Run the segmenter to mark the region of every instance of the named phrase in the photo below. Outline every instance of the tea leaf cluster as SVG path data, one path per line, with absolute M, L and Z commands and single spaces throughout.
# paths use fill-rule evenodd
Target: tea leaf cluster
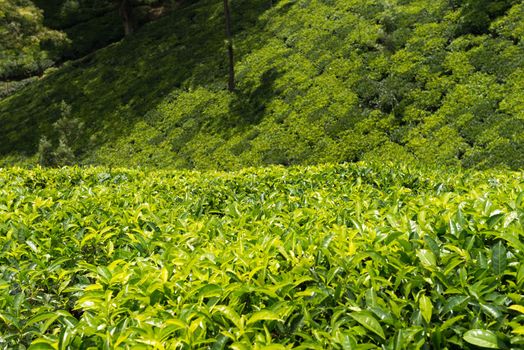
M 0 169 L 0 349 L 226 349 L 474 349 L 478 348 L 521 349 L 524 344 L 524 182 L 522 172 L 453 172 L 361 163 L 349 165 L 255 169 L 247 169 L 236 173 L 63 168 L 59 169 Z

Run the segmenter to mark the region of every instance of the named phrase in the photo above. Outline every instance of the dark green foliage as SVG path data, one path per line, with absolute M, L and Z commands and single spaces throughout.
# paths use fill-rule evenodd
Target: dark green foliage
M 21 80 L 41 73 L 54 64 L 56 59 L 60 56 L 60 52 L 67 42 L 67 38 L 63 33 L 47 28 L 43 23 L 43 17 L 41 12 L 30 0 L 1 0 L 0 5 L 0 81 L 8 80 Z M 3 88 L 0 97 L 5 94 L 7 89 Z
M 0 80 L 18 80 L 41 74 L 47 69 L 65 60 L 78 58 L 110 44 L 121 39 L 124 33 L 121 19 L 118 13 L 118 4 L 113 0 L 5 0 L 0 3 L 0 48 L 2 52 L 0 56 Z M 171 1 L 153 0 L 142 0 L 130 2 L 131 9 L 134 15 L 134 25 L 138 27 L 167 13 L 170 9 Z M 17 86 L 12 84 L 0 90 L 0 98 L 16 91 Z
M 54 154 L 56 165 L 66 166 L 75 164 L 75 156 L 73 151 L 69 145 L 68 146 L 67 140 L 60 138 Z
M 469 33 L 478 34 L 487 33 L 490 28 L 491 22 L 496 18 L 504 14 L 511 6 L 520 2 L 519 0 L 462 0 L 461 3 L 462 7 L 461 11 L 462 17 L 459 29 L 462 33 Z
M 47 137 L 43 136 L 40 140 L 39 142 L 38 151 L 37 156 L 38 154 L 38 163 L 43 166 L 48 166 L 56 164 L 56 163 L 53 144 L 49 141 Z
M 293 1 L 239 0 L 232 3 L 233 28 L 236 50 L 237 85 L 235 94 L 227 93 L 227 60 L 221 2 L 203 0 L 180 7 L 167 18 L 145 26 L 131 37 L 77 61 L 71 62 L 0 103 L 0 117 L 5 125 L 0 131 L 0 154 L 35 154 L 40 136 L 48 134 L 56 116 L 55 105 L 64 99 L 72 102 L 76 116 L 85 122 L 87 132 L 95 142 L 82 159 L 84 163 L 129 166 L 143 165 L 168 167 L 233 169 L 253 165 L 279 164 L 286 165 L 378 159 L 413 161 L 430 164 L 485 168 L 501 166 L 516 169 L 524 167 L 524 115 L 522 95 L 524 64 L 524 5 L 522 1 L 494 1 L 484 8 L 476 2 L 439 0 L 379 1 Z M 468 20 L 481 18 L 475 11 L 485 11 L 484 28 L 477 28 Z
M 119 14 L 119 0 L 34 0 L 35 4 L 43 10 L 46 25 L 54 29 L 63 31 L 70 40 L 70 45 L 61 51 L 61 59 L 75 59 L 120 40 L 124 34 L 122 20 Z M 152 20 L 168 12 L 174 1 L 166 0 L 136 0 L 128 1 L 133 17 L 133 25 L 139 27 Z
M 79 153 L 81 146 L 86 144 L 83 131 L 84 125 L 78 118 L 72 118 L 71 111 L 71 106 L 64 101 L 60 105 L 60 110 L 61 118 L 56 121 L 53 125 L 53 137 L 58 140 L 53 143 L 45 136 L 40 139 L 38 151 L 38 156 L 39 164 L 43 166 L 63 166 L 72 165 L 78 160 L 73 148 Z
M 16 81 L 0 81 L 0 99 L 1 99 L 10 95 L 24 87 L 36 81 L 38 77 L 33 77 L 29 78 Z

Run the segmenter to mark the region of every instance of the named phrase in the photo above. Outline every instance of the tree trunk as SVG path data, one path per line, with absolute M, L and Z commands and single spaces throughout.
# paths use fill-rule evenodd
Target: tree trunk
M 224 0 L 224 13 L 226 25 L 227 48 L 228 52 L 229 64 L 229 76 L 228 87 L 229 91 L 235 91 L 235 80 L 234 59 L 233 40 L 231 28 L 231 15 L 229 5 L 229 0 Z
M 121 17 L 123 24 L 124 28 L 124 32 L 126 36 L 132 33 L 133 33 L 134 29 L 132 18 L 131 10 L 129 5 L 128 0 L 121 0 L 120 2 L 119 13 Z

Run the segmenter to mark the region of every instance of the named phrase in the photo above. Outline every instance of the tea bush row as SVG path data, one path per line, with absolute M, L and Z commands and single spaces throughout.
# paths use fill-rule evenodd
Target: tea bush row
M 104 168 L 24 169 L 0 169 L 0 348 L 9 349 L 296 349 L 469 349 L 484 348 L 519 349 L 524 345 L 524 243 L 524 180 L 522 172 L 459 172 L 414 169 L 406 166 L 359 164 L 350 165 L 255 169 L 247 169 L 235 173 L 176 171 L 125 170 Z

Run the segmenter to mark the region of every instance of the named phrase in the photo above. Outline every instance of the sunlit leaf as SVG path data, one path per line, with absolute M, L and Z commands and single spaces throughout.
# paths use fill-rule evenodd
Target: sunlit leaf
M 419 305 L 421 312 L 422 316 L 427 323 L 430 323 L 432 318 L 433 306 L 431 302 L 430 298 L 425 295 L 421 295 L 419 299 Z
M 417 251 L 417 255 L 420 260 L 421 263 L 425 266 L 429 266 L 431 267 L 436 265 L 436 258 L 434 254 L 429 250 L 423 249 L 421 249 Z
M 382 338 L 385 339 L 385 335 L 383 330 L 380 324 L 370 313 L 366 312 L 352 312 L 354 313 L 350 313 L 350 316 L 367 329 L 378 335 Z
M 474 329 L 475 330 L 470 330 L 466 332 L 463 336 L 464 340 L 471 344 L 485 348 L 500 349 L 499 342 L 496 334 L 488 330 Z

